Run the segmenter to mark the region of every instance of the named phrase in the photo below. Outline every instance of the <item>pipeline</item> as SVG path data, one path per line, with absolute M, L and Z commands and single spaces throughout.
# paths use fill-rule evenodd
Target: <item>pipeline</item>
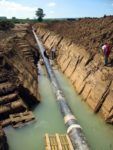
M 38 37 L 37 36 L 33 28 L 32 30 L 33 34 L 37 43 L 37 45 L 39 49 L 45 65 L 47 72 L 49 76 L 49 78 L 52 84 L 56 97 L 58 103 L 60 107 L 60 110 L 63 116 L 65 124 L 67 128 L 67 134 L 68 134 L 73 145 L 74 149 L 79 150 L 89 150 L 89 147 L 86 139 L 81 127 L 77 121 L 77 120 L 74 115 L 73 115 L 71 110 L 67 103 L 65 98 L 63 92 L 62 92 L 58 82 L 53 71 L 48 59 L 44 56 L 44 53 L 45 49 L 42 43 Z

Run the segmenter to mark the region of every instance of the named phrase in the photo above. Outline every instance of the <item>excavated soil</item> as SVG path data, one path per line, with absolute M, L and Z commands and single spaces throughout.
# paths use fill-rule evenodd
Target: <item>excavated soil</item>
M 48 23 L 35 24 L 34 26 L 37 32 L 40 36 L 44 43 L 46 48 L 50 51 L 52 47 L 56 47 L 57 62 L 60 67 L 62 71 L 70 80 L 73 84 L 76 90 L 83 98 L 93 110 L 96 113 L 100 113 L 106 122 L 113 124 L 113 98 L 112 100 L 113 94 L 113 67 L 112 69 L 113 63 L 113 47 L 110 56 L 109 61 L 108 67 L 104 66 L 104 60 L 103 53 L 101 47 L 105 42 L 109 42 L 113 46 L 113 16 L 109 16 L 102 18 L 89 18 L 79 19 L 75 21 L 60 21 Z
M 24 25 L 18 24 L 20 25 L 16 25 L 14 29 L 6 32 L 0 31 L 0 134 L 0 149 L 2 150 L 6 150 L 8 149 L 7 144 L 7 140 L 5 135 L 2 129 L 4 127 L 12 124 L 10 115 L 25 112 L 31 110 L 31 107 L 39 103 L 40 100 L 38 88 L 38 84 L 37 68 L 35 58 L 36 60 L 38 56 L 37 50 L 34 45 L 35 45 L 35 42 L 29 29 L 29 25 L 27 24 L 22 24 Z
M 43 28 L 49 29 L 49 30 L 54 32 L 55 33 L 59 34 L 61 36 L 69 39 L 74 43 L 80 46 L 83 46 L 88 52 L 92 51 L 96 53 L 96 49 L 95 51 L 96 47 L 97 49 L 98 50 L 102 44 L 106 42 L 111 42 L 109 43 L 113 44 L 113 16 L 108 16 L 110 17 L 100 18 L 101 19 L 95 18 L 86 18 L 80 19 L 76 21 L 72 21 L 56 22 L 49 23 L 45 25 L 43 25 Z
M 0 45 L 1 48 L 0 55 L 1 60 L 0 65 L 0 113 L 1 117 L 0 118 L 0 122 L 3 127 L 6 126 L 5 122 L 5 120 L 7 124 L 7 120 L 10 114 L 24 111 L 30 109 L 28 108 L 32 105 L 32 101 L 39 102 L 39 97 L 37 81 L 38 81 L 37 74 L 37 70 L 35 62 L 35 56 L 36 50 L 34 46 L 34 39 L 33 39 L 29 30 L 29 25 L 27 24 L 23 25 L 19 24 L 21 25 L 16 25 L 14 29 L 10 31 L 6 32 L 0 32 L 4 35 L 0 37 L 1 38 Z
M 0 125 L 0 150 L 9 150 L 8 144 L 7 143 L 7 139 L 4 132 L 1 127 Z

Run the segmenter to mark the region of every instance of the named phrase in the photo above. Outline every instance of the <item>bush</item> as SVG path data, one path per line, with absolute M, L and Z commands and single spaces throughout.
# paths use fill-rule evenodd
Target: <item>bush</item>
M 6 20 L 0 20 L 0 30 L 2 30 L 6 31 L 12 29 L 10 28 L 14 28 L 14 23 L 10 22 L 12 21 Z

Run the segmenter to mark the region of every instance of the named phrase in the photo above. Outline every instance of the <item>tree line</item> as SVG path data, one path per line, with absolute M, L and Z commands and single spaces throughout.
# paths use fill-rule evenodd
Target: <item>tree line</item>
M 38 19 L 28 19 L 30 18 L 22 19 L 18 19 L 15 17 L 10 18 L 12 19 L 8 19 L 5 17 L 0 17 L 0 30 L 2 30 L 6 31 L 11 29 L 14 28 L 16 22 L 17 23 L 25 23 L 38 22 L 42 22 L 43 21 L 43 17 L 45 16 L 43 9 L 39 8 L 38 8 L 36 12 L 35 13 L 35 14 L 37 18 Z

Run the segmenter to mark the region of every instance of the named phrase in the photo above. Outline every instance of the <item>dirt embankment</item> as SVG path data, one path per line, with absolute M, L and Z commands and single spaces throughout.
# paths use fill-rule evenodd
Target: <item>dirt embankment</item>
M 35 25 L 35 28 L 37 28 L 37 33 L 41 36 L 43 41 L 45 45 L 49 50 L 54 46 L 56 47 L 57 51 L 57 61 L 63 72 L 72 82 L 76 90 L 83 98 L 89 105 L 93 110 L 95 113 L 99 112 L 107 122 L 113 124 L 113 99 L 112 101 L 113 93 L 113 75 L 112 77 L 113 72 L 112 63 L 113 55 L 111 51 L 110 62 L 110 63 L 108 67 L 103 66 L 103 62 L 104 60 L 102 52 L 100 52 L 102 44 L 105 42 L 110 42 L 113 46 L 113 17 L 111 16 L 109 17 L 97 19 L 88 19 L 88 18 L 75 21 L 71 22 L 67 21 L 68 22 L 56 22 L 48 24 Z
M 109 43 L 113 44 L 113 16 L 111 16 L 104 18 L 99 18 L 101 19 L 96 18 L 92 19 L 93 18 L 80 19 L 76 21 L 72 21 L 57 22 L 49 23 L 45 25 L 43 25 L 43 28 L 47 29 L 54 32 L 54 33 L 58 34 L 63 37 L 70 39 L 71 41 L 79 46 L 83 46 L 87 51 L 96 53 L 96 48 L 99 49 L 102 44 L 106 42 L 111 42 Z
M 4 127 L 8 125 L 14 124 L 12 123 L 11 114 L 15 115 L 16 113 L 29 112 L 30 108 L 34 105 L 38 104 L 40 100 L 38 86 L 38 80 L 36 63 L 38 55 L 37 57 L 36 49 L 34 46 L 35 43 L 31 33 L 30 33 L 28 24 L 18 24 L 20 25 L 16 25 L 14 29 L 6 32 L 4 31 L 0 31 L 0 150 L 8 150 L 7 141 L 6 137 L 2 129 Z M 20 121 L 21 123 L 21 119 L 20 117 Z
M 30 36 L 31 34 L 29 31 L 29 25 L 22 25 L 18 24 L 13 30 L 6 32 L 1 32 L 0 32 L 0 39 L 1 39 L 0 44 L 0 95 L 0 116 L 1 114 L 0 120 L 0 124 L 3 128 L 4 127 L 10 124 L 11 124 L 10 117 L 11 114 L 19 113 L 21 112 L 28 111 L 30 107 L 34 104 L 38 104 L 40 100 L 39 96 L 38 85 L 37 68 L 35 62 L 35 49 L 32 36 Z M 1 33 L 4 35 L 2 36 L 1 37 Z
M 9 150 L 8 143 L 7 145 L 7 140 L 4 132 L 1 127 L 0 125 L 0 150 Z

